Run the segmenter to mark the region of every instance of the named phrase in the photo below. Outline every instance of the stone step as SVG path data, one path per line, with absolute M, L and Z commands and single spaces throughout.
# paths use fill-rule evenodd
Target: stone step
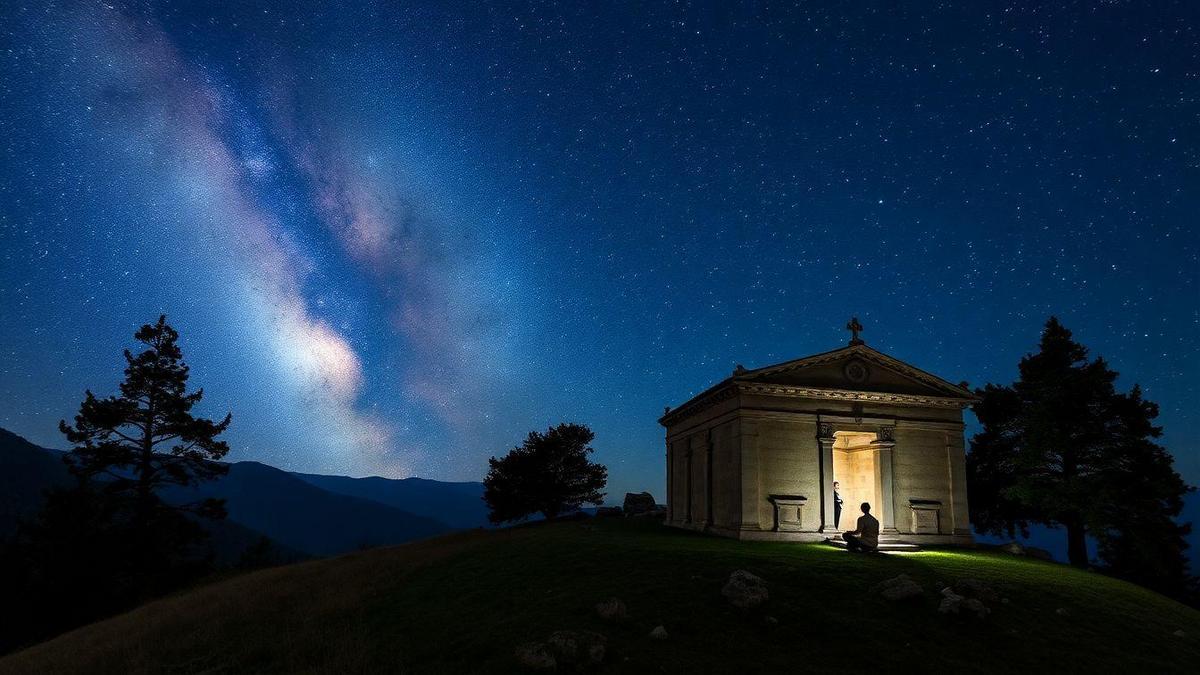
M 916 544 L 895 540 L 890 540 L 882 539 L 877 550 L 886 552 L 891 551 L 906 552 L 919 551 L 920 547 Z M 845 541 L 839 538 L 826 540 L 827 544 L 840 548 L 845 549 L 847 545 Z

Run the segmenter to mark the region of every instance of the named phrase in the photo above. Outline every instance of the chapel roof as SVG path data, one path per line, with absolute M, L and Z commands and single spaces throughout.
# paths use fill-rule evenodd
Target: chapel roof
M 665 426 L 739 393 L 916 406 L 963 408 L 975 400 L 973 393 L 965 386 L 957 385 L 868 346 L 857 336 L 862 327 L 853 319 L 847 328 L 855 327 L 853 338 L 847 346 L 826 352 L 754 369 L 745 369 L 739 364 L 731 375 L 674 409 L 667 409 L 659 422 Z

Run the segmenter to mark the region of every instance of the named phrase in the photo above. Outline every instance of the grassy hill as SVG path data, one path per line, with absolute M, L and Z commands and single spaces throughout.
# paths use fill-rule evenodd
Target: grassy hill
M 672 530 L 653 523 L 597 520 L 543 524 L 498 531 L 476 531 L 256 572 L 218 582 L 150 604 L 0 660 L 0 672 L 509 672 L 519 669 L 512 653 L 517 645 L 563 629 L 595 630 L 609 638 L 603 672 L 764 672 L 897 670 L 1184 672 L 1200 660 L 1200 612 L 1128 583 L 1062 566 L 997 554 L 965 551 L 927 551 L 914 554 L 859 556 L 823 545 L 743 543 Z M 988 620 L 938 615 L 934 584 L 964 577 L 980 578 L 1010 600 L 995 604 Z M 731 570 L 746 569 L 766 579 L 771 597 L 762 610 L 746 613 L 731 607 L 719 592 Z M 928 589 L 924 599 L 894 604 L 870 592 L 872 584 L 905 572 Z M 594 604 L 613 595 L 625 601 L 630 615 L 626 622 L 609 623 L 596 616 Z M 661 623 L 670 635 L 666 641 L 650 640 L 648 633 Z

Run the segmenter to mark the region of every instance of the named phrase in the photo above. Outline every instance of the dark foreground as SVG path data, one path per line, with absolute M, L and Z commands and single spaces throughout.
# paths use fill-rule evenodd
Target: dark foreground
M 858 556 L 822 545 L 743 543 L 675 531 L 653 523 L 598 520 L 543 524 L 502 531 L 474 532 L 261 571 L 217 582 L 143 607 L 0 660 L 0 672 L 192 673 L 197 672 L 520 672 L 513 648 L 563 629 L 597 631 L 608 638 L 602 672 L 856 672 L 868 670 L 941 671 L 1187 672 L 1200 660 L 1200 612 L 1125 582 L 1049 563 L 970 551 L 927 551 L 915 554 Z M 1008 602 L 995 602 L 987 620 L 939 615 L 935 583 L 974 577 L 992 585 Z M 760 611 L 734 609 L 719 592 L 731 571 L 744 568 L 766 579 L 771 597 Z M 927 588 L 923 599 L 893 604 L 870 592 L 871 585 L 904 572 Z M 628 606 L 628 620 L 607 622 L 596 615 L 595 603 L 616 596 Z M 647 635 L 662 624 L 669 639 L 652 641 Z

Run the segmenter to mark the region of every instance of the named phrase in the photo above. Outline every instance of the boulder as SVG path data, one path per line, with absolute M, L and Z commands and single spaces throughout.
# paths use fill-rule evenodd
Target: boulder
M 624 514 L 627 516 L 634 516 L 655 511 L 657 506 L 653 496 L 647 492 L 639 493 L 626 493 L 624 498 L 623 507 Z
M 660 625 L 652 630 L 649 635 L 650 638 L 656 640 L 664 640 L 668 639 L 668 634 L 664 626 Z
M 769 596 L 765 581 L 759 577 L 745 570 L 737 570 L 732 573 L 722 589 L 722 594 L 732 604 L 741 609 L 751 609 L 759 606 L 767 600 Z
M 653 509 L 630 515 L 631 517 L 641 519 L 665 519 L 666 513 L 666 508 L 662 505 L 656 505 Z
M 591 631 L 581 630 L 577 631 L 567 630 L 562 630 L 552 633 L 545 643 L 559 665 L 574 665 L 589 666 L 601 664 L 606 653 L 606 638 L 601 634 Z
M 515 654 L 518 663 L 527 668 L 537 670 L 553 670 L 557 668 L 557 661 L 546 643 L 542 642 L 530 642 L 516 647 Z
M 942 590 L 942 598 L 937 611 L 943 614 L 953 614 L 968 613 L 981 620 L 986 618 L 992 611 L 977 598 L 964 596 L 957 593 L 951 587 L 947 587 Z
M 954 583 L 953 588 L 956 593 L 969 598 L 975 598 L 984 602 L 995 602 L 999 600 L 999 594 L 985 583 L 978 579 L 972 578 L 963 578 Z
M 618 598 L 611 598 L 596 604 L 595 608 L 598 615 L 605 620 L 618 621 L 626 619 L 628 615 L 626 607 L 622 600 Z
M 873 587 L 872 591 L 879 594 L 889 601 L 899 601 L 912 599 L 922 596 L 924 592 L 923 588 L 906 574 L 901 574 L 895 577 L 885 580 Z
M 1026 546 L 1014 541 L 999 545 L 995 549 L 1011 555 L 1029 557 L 1044 560 L 1053 560 L 1052 555 L 1044 549 Z

